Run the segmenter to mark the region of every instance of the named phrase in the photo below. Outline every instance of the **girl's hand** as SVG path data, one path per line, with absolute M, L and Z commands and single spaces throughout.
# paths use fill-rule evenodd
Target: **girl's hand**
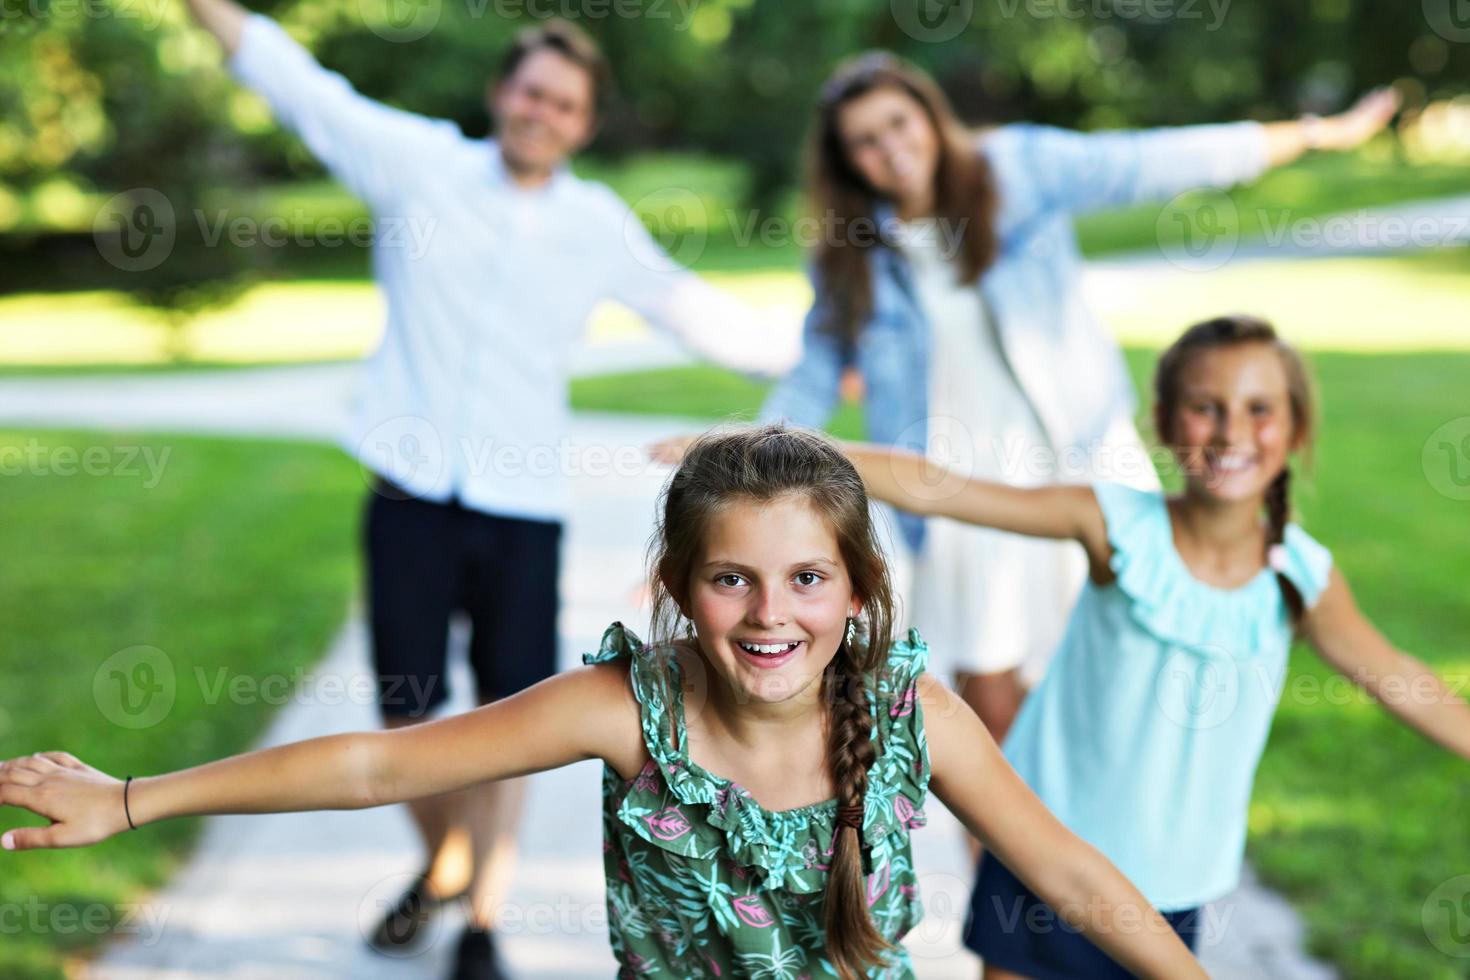
M 124 782 L 83 763 L 67 752 L 45 752 L 16 758 L 0 763 L 0 805 L 14 806 L 29 810 L 52 821 L 51 826 L 18 828 L 5 832 L 0 842 L 5 850 L 20 850 L 82 846 L 96 843 L 129 828 L 124 807 Z
M 1317 148 L 1335 150 L 1350 150 L 1360 145 L 1383 129 L 1399 108 L 1400 97 L 1392 87 L 1382 87 L 1366 93 L 1349 109 L 1336 115 L 1318 121 L 1321 136 L 1316 143 Z
M 696 440 L 697 436 L 689 436 L 685 435 L 661 440 L 649 445 L 646 450 L 651 460 L 671 465 L 676 465 L 680 463 L 689 446 Z

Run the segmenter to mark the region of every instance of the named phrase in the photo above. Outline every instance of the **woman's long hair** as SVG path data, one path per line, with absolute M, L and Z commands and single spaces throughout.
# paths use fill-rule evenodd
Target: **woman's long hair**
M 687 622 L 682 610 L 709 525 L 724 508 L 739 502 L 764 503 L 787 497 L 802 499 L 830 524 L 862 614 L 855 638 L 842 644 L 822 679 L 823 703 L 831 706 L 827 722 L 830 770 L 840 809 L 863 806 L 869 768 L 878 754 L 872 740 L 867 686 L 888 657 L 895 620 L 895 597 L 860 475 L 831 440 L 813 431 L 775 424 L 713 430 L 691 445 L 661 494 L 660 518 L 650 551 L 650 582 L 653 598 L 651 639 L 661 644 L 678 636 Z M 894 948 L 878 931 L 869 914 L 857 827 L 837 826 L 824 905 L 826 954 L 844 980 L 864 975 L 868 967 L 880 965 L 882 954 Z
M 850 346 L 872 311 L 872 284 L 867 251 L 875 245 L 875 235 L 853 233 L 872 220 L 880 196 L 852 165 L 839 128 L 840 112 L 851 102 L 877 89 L 892 88 L 918 102 L 938 135 L 939 159 L 935 174 L 935 218 L 962 233 L 956 262 L 961 283 L 974 283 L 995 258 L 998 247 L 994 225 L 998 194 L 989 163 L 976 146 L 974 138 L 958 119 L 936 82 L 918 67 L 890 53 L 880 51 L 863 54 L 842 63 L 823 85 L 809 132 L 806 153 L 807 197 L 821 227 L 827 229 L 816 248 L 815 262 L 830 317 L 823 327 Z

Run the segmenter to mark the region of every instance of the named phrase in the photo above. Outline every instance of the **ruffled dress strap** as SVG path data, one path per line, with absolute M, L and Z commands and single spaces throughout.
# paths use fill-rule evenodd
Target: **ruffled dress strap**
M 1227 590 L 1201 581 L 1191 573 L 1176 548 L 1165 495 L 1114 483 L 1098 483 L 1092 487 L 1105 521 L 1108 540 L 1113 550 L 1108 564 L 1116 577 L 1116 587 L 1129 599 L 1131 616 L 1139 626 L 1164 642 L 1208 656 L 1233 652 L 1239 656 L 1274 647 L 1282 629 L 1288 629 L 1285 606 L 1274 570 L 1263 562 L 1262 570 L 1247 583 Z M 1294 583 L 1310 607 L 1325 587 L 1331 554 L 1296 525 L 1290 523 L 1285 530 L 1283 574 Z
M 614 802 L 616 819 L 650 844 L 692 858 L 728 860 L 761 886 L 806 894 L 823 890 L 837 821 L 835 799 L 781 811 L 765 810 L 742 786 L 706 770 L 689 758 L 684 715 L 682 670 L 672 647 L 648 648 L 621 623 L 614 623 L 604 634 L 599 650 L 582 656 L 586 665 L 630 658 L 630 683 L 639 704 L 644 741 L 651 760 L 637 777 L 621 786 L 622 797 Z M 926 822 L 922 809 L 931 773 L 916 686 L 929 652 L 915 629 L 893 644 L 886 663 L 870 681 L 869 709 L 881 750 L 869 772 L 862 833 L 866 859 L 877 866 L 906 840 L 908 831 Z
M 1283 534 L 1285 561 L 1280 571 L 1291 581 L 1301 595 L 1305 606 L 1309 608 L 1315 605 L 1328 583 L 1333 562 L 1331 552 L 1296 523 L 1288 523 Z
M 620 622 L 614 622 L 605 630 L 598 651 L 582 655 L 585 665 L 630 659 L 630 683 L 640 707 L 640 718 L 646 746 L 651 756 L 664 768 L 679 768 L 688 759 L 687 733 L 680 722 L 683 718 L 682 691 L 671 647 L 647 648 L 635 633 Z

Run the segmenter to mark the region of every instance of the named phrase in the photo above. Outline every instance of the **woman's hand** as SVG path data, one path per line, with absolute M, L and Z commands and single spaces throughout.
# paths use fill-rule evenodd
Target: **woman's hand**
M 1382 130 L 1398 110 L 1400 101 L 1398 94 L 1389 86 L 1368 91 L 1347 111 L 1326 117 L 1307 116 L 1299 120 L 1265 123 L 1267 165 L 1274 167 L 1290 163 L 1309 150 L 1344 151 L 1354 149 Z
M 0 805 L 14 806 L 29 810 L 52 821 L 51 826 L 18 828 L 5 832 L 0 844 L 6 851 L 83 846 L 99 842 L 129 828 L 124 806 L 124 782 L 83 763 L 67 752 L 44 752 L 0 762 Z
M 651 460 L 671 465 L 679 464 L 687 450 L 698 437 L 691 435 L 685 435 L 660 440 L 649 445 L 646 450 Z
M 1305 124 L 1316 128 L 1309 142 L 1314 149 L 1349 150 L 1357 147 L 1382 130 L 1398 110 L 1401 98 L 1392 87 L 1382 87 L 1366 93 L 1349 109 L 1341 113 Z

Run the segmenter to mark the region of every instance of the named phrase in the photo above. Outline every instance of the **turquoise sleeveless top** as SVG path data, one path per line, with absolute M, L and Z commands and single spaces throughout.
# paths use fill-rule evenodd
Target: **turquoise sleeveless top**
M 609 765 L 603 775 L 604 862 L 611 943 L 623 977 L 729 978 L 745 976 L 830 977 L 837 974 L 824 955 L 823 901 L 836 821 L 836 800 L 780 811 L 765 810 L 741 786 L 700 767 L 689 758 L 680 668 L 669 647 L 647 648 L 619 622 L 604 633 L 599 651 L 583 655 L 586 664 L 630 658 L 630 682 L 640 707 L 643 735 L 651 759 L 633 780 L 625 780 Z M 909 630 L 905 640 L 893 644 L 887 663 L 870 682 L 869 700 L 879 754 L 870 768 L 862 832 L 869 910 L 880 933 L 895 945 L 922 917 L 909 831 L 923 824 L 930 765 L 916 683 L 929 654 L 917 630 Z M 900 945 L 888 968 L 871 972 L 870 977 L 911 977 L 908 954 Z M 669 672 L 671 702 L 666 704 L 665 672 Z
M 1193 577 L 1175 547 L 1164 496 L 1120 485 L 1100 484 L 1093 488 L 1105 519 L 1116 581 L 1104 587 L 1087 582 L 1057 653 L 1038 687 L 1027 697 L 1003 746 L 1008 760 L 1062 822 L 1099 849 L 1162 911 L 1188 909 L 1221 897 L 1236 887 L 1243 859 L 1248 805 L 1255 772 L 1283 686 L 1292 632 L 1287 609 L 1272 567 L 1236 589 L 1218 589 Z M 1330 553 L 1293 523 L 1285 529 L 1283 571 L 1310 608 L 1325 587 L 1331 565 Z

